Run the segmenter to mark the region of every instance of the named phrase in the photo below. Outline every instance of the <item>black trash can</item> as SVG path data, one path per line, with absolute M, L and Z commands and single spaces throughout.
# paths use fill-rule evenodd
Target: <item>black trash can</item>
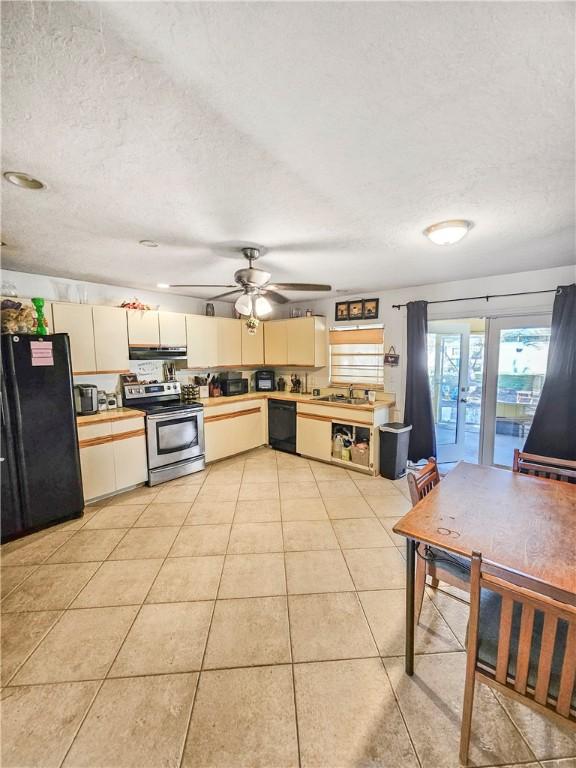
M 392 422 L 380 425 L 380 452 L 379 469 L 382 476 L 388 479 L 394 480 L 405 476 L 406 470 L 410 433 L 413 426 L 398 422 Z

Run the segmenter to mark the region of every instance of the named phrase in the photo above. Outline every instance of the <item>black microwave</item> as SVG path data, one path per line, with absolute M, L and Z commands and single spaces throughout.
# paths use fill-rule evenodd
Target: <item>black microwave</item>
M 255 387 L 256 391 L 275 391 L 275 374 L 273 370 L 259 370 L 255 372 Z
M 220 380 L 220 384 L 222 395 L 227 396 L 231 396 L 245 394 L 248 392 L 248 380 L 244 378 L 238 379 L 228 379 Z

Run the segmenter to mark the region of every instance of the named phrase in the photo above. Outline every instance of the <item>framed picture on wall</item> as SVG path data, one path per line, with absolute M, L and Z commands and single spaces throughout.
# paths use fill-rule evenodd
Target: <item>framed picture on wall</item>
M 365 299 L 363 302 L 364 307 L 363 310 L 363 319 L 377 319 L 379 310 L 379 299 Z
M 349 318 L 349 313 L 348 302 L 337 302 L 335 305 L 335 321 L 348 320 Z
M 363 301 L 361 300 L 349 302 L 349 320 L 356 319 L 363 319 Z

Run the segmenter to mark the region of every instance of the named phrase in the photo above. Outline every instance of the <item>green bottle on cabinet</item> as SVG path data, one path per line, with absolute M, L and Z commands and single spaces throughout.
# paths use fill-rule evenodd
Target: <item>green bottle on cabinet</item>
M 47 335 L 47 328 L 45 323 L 44 308 L 44 304 L 45 302 L 43 298 L 32 298 L 31 300 L 35 308 L 37 316 L 37 322 L 36 335 L 44 336 Z

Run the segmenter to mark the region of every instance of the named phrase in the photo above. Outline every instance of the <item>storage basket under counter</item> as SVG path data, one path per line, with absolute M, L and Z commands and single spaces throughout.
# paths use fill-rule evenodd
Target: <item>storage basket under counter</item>
M 370 428 L 353 424 L 332 423 L 332 458 L 338 461 L 347 462 L 362 467 L 369 468 L 370 464 Z

